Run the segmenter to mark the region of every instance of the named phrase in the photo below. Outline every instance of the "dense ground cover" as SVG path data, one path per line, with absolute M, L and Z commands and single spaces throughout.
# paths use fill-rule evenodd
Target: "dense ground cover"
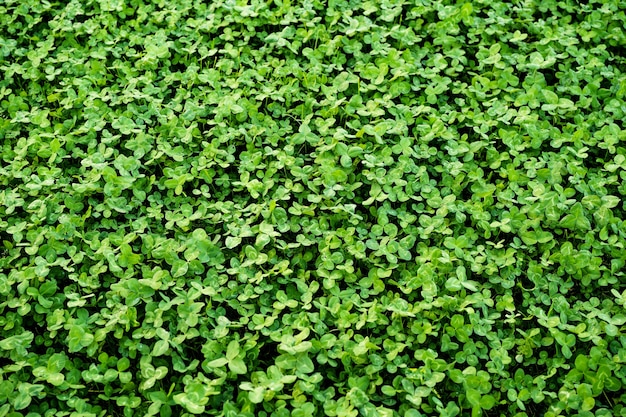
M 626 108 L 625 1 L 428 1 L 294 1 L 91 0 L 77 1 L 3 0 L 0 4 L 0 248 L 0 417 L 37 416 L 365 416 L 626 416 L 626 304 L 624 196 L 626 192 Z

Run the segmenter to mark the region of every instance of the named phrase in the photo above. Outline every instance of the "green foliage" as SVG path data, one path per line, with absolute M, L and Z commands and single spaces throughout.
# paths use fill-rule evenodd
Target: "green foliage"
M 625 183 L 626 5 L 623 1 L 371 1 L 286 1 L 112 0 L 52 2 L 6 0 L 0 4 L 0 358 L 0 416 L 348 416 L 626 416 L 626 277 Z

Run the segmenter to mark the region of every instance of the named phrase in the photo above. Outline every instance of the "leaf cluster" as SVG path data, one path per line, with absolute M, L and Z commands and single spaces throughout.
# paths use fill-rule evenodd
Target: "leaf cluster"
M 5 0 L 0 6 L 0 214 L 0 416 L 309 416 L 452 417 L 464 415 L 620 416 L 626 414 L 626 277 L 625 183 L 626 7 L 616 0 L 472 1 L 273 0 L 71 1 Z

